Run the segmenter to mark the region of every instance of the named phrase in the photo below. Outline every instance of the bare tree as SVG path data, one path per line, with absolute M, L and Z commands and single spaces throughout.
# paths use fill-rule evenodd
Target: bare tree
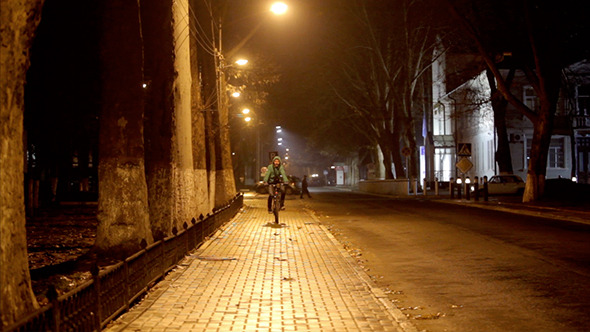
M 394 33 L 401 47 L 396 48 L 395 56 L 399 63 L 400 73 L 396 81 L 392 82 L 400 107 L 396 108 L 401 111 L 400 115 L 403 125 L 403 132 L 402 137 L 405 144 L 410 150 L 410 159 L 407 166 L 409 176 L 414 178 L 418 177 L 419 162 L 420 162 L 416 136 L 416 118 L 421 119 L 429 106 L 425 105 L 430 101 L 422 96 L 423 90 L 419 88 L 424 84 L 425 75 L 433 62 L 432 55 L 436 42 L 435 35 L 440 32 L 433 17 L 438 8 L 426 1 L 416 0 L 398 0 L 398 10 L 393 12 L 398 16 L 393 20 L 399 22 Z
M 343 70 L 351 91 L 339 94 L 340 98 L 345 98 L 350 109 L 364 117 L 364 121 L 370 122 L 371 133 L 383 152 L 387 178 L 392 178 L 391 162 L 395 165 L 395 172 L 398 177 L 406 175 L 400 152 L 402 144 L 410 148 L 411 155 L 409 159 L 407 176 L 417 177 L 419 160 L 416 139 L 415 116 L 421 116 L 425 109 L 427 101 L 421 94 L 420 83 L 432 62 L 431 55 L 435 44 L 434 35 L 434 26 L 428 22 L 430 7 L 423 1 L 400 0 L 393 2 L 360 2 L 356 4 L 354 13 L 357 22 L 356 39 L 348 42 L 353 45 L 349 50 L 355 60 Z
M 385 179 L 394 179 L 392 164 L 395 164 L 397 175 L 404 174 L 400 159 L 396 162 L 392 159 L 395 154 L 399 156 L 399 147 L 395 153 L 393 146 L 399 139 L 399 131 L 393 131 L 400 128 L 395 126 L 392 96 L 383 69 L 379 60 L 371 49 L 365 48 L 358 48 L 354 51 L 361 51 L 355 57 L 358 62 L 348 66 L 342 72 L 344 78 L 340 87 L 334 89 L 335 93 L 341 100 L 348 115 L 339 118 L 348 122 L 349 126 L 366 139 L 381 148 L 384 158 L 383 162 L 385 169 Z
M 468 4 L 447 0 L 448 7 L 453 15 L 462 25 L 466 34 L 471 37 L 488 68 L 495 78 L 498 90 L 508 102 L 532 122 L 534 129 L 527 175 L 526 188 L 523 197 L 524 202 L 536 201 L 543 195 L 549 148 L 561 79 L 561 72 L 565 65 L 566 57 L 557 50 L 568 40 L 562 25 L 567 25 L 562 16 L 564 8 L 573 9 L 563 4 L 524 0 L 513 2 L 498 2 L 490 4 L 480 2 Z M 508 50 L 513 59 L 524 72 L 539 99 L 540 103 L 536 109 L 529 108 L 516 96 L 510 90 L 507 78 L 502 75 L 496 59 Z M 484 19 L 476 14 L 478 6 L 487 8 L 486 13 L 496 20 Z M 501 33 L 492 31 L 497 28 Z

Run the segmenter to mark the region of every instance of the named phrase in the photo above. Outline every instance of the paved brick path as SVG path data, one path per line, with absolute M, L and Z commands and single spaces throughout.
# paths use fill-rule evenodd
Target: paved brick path
M 371 281 L 322 225 L 296 200 L 287 200 L 287 210 L 282 212 L 280 226 L 272 223 L 274 217 L 266 212 L 266 198 L 247 196 L 245 200 L 245 208 L 163 281 L 158 284 L 147 298 L 109 326 L 107 331 L 416 331 L 399 310 L 391 306 L 382 292 L 372 286 Z

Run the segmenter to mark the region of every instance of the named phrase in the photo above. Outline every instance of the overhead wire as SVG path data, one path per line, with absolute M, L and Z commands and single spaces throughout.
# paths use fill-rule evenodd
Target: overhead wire
M 179 24 L 183 24 L 184 26 L 181 33 L 188 27 L 190 35 L 194 38 L 197 43 L 206 53 L 210 55 L 215 56 L 216 52 L 214 41 L 208 37 L 206 32 L 203 28 L 199 20 L 191 8 L 186 6 L 183 2 L 177 2 L 182 8 L 186 14 L 176 23 L 175 29 Z M 180 48 L 184 42 L 188 39 L 188 35 L 186 35 L 182 41 L 175 40 L 176 48 Z M 204 0 L 206 6 L 209 12 L 211 18 L 213 21 L 213 17 L 210 4 L 207 0 Z M 192 21 L 188 16 L 192 17 Z

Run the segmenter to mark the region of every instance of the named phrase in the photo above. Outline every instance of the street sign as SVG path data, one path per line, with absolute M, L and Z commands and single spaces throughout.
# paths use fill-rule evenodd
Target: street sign
M 473 163 L 467 158 L 465 157 L 461 157 L 461 159 L 456 163 L 456 167 L 463 173 L 465 174 L 466 173 L 473 167 Z
M 271 162 L 274 158 L 275 157 L 279 155 L 278 151 L 270 151 L 269 154 L 269 159 Z
M 471 155 L 471 143 L 458 143 L 457 150 L 457 156 L 468 157 L 472 156 Z

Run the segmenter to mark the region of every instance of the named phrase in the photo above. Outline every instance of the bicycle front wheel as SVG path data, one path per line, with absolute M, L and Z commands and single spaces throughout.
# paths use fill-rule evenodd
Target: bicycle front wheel
M 280 200 L 278 194 L 273 200 L 273 212 L 275 219 L 275 223 L 279 223 L 280 202 Z

